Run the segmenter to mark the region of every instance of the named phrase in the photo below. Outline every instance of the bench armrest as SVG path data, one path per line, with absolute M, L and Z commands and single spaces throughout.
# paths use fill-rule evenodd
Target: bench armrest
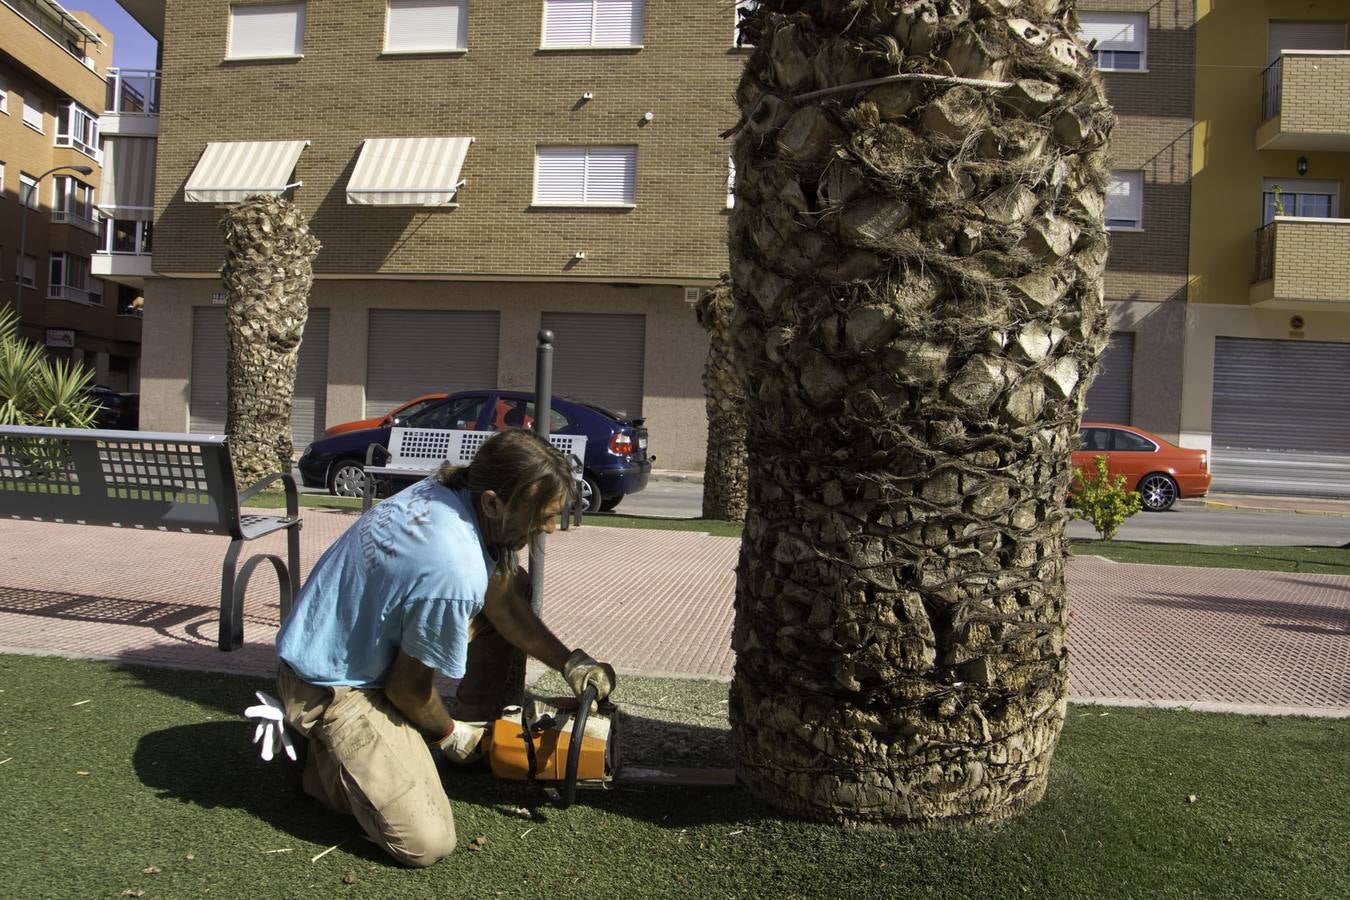
M 239 495 L 238 502 L 241 507 L 250 499 L 268 485 L 278 480 L 283 481 L 286 499 L 287 517 L 291 519 L 298 519 L 298 490 L 293 476 L 288 473 L 274 473 L 265 477 L 242 491 Z

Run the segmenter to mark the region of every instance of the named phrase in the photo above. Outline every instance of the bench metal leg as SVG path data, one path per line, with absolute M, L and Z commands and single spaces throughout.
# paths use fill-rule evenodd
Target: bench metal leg
M 243 608 L 245 591 L 254 569 L 264 560 L 271 561 L 278 577 L 281 615 L 283 621 L 291 606 L 294 596 L 293 572 L 280 557 L 272 554 L 256 554 L 248 559 L 236 575 L 235 569 L 244 541 L 237 539 L 232 541 L 222 567 L 221 599 L 218 644 L 220 650 L 228 652 L 243 645 Z M 288 537 L 288 552 L 293 564 L 298 564 L 298 528 L 291 528 Z

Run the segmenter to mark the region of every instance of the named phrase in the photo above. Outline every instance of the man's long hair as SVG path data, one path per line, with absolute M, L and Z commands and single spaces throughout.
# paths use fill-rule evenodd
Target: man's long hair
M 552 498 L 561 497 L 564 509 L 570 508 L 576 497 L 576 482 L 568 458 L 535 432 L 520 428 L 511 428 L 500 431 L 485 441 L 468 466 L 458 467 L 448 463 L 442 465 L 435 476 L 443 485 L 456 490 L 467 489 L 475 504 L 482 493 L 491 489 L 501 498 L 507 520 L 514 520 L 518 510 L 531 504 L 530 521 L 533 527 L 541 526 L 545 507 Z M 509 574 L 516 569 L 516 553 L 500 548 L 498 555 L 498 567 Z

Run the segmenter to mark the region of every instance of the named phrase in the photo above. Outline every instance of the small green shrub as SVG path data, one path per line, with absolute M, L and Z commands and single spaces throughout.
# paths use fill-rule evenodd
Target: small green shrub
M 1141 495 L 1136 491 L 1125 491 L 1125 476 L 1110 477 L 1107 456 L 1098 455 L 1093 458 L 1093 471 L 1085 476 L 1082 470 L 1075 470 L 1070 496 L 1071 515 L 1076 519 L 1089 520 L 1103 540 L 1112 540 L 1125 520 L 1142 509 Z
M 18 336 L 18 316 L 9 307 L 0 307 L 0 425 L 81 428 L 92 427 L 98 406 L 85 392 L 92 378 L 91 372 L 60 360 L 49 360 L 41 347 Z

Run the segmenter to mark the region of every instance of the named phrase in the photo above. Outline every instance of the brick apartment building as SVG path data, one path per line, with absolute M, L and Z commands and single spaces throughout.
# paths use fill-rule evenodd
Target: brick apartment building
M 301 447 L 330 424 L 382 412 L 425 391 L 533 386 L 535 335 L 544 326 L 556 332 L 555 390 L 646 417 L 658 466 L 701 467 L 706 432 L 700 375 L 707 342 L 687 301 L 727 268 L 728 146 L 717 134 L 737 119 L 732 95 L 746 51 L 734 49 L 735 4 L 718 2 L 577 4 L 545 0 L 486 6 L 455 0 L 431 4 L 381 0 L 227 4 L 189 0 L 168 5 L 160 33 L 152 28 L 155 4 L 122 4 L 162 40 L 162 97 L 154 192 L 154 279 L 146 282 L 146 357 L 141 380 L 143 429 L 220 431 L 224 423 L 222 240 L 218 225 L 223 205 L 252 191 L 288 189 L 321 242 L 298 381 L 294 436 Z
M 70 12 L 51 0 L 3 0 L 0 4 L 0 211 L 0 302 L 19 310 L 21 335 L 47 348 L 48 355 L 78 363 L 93 371 L 97 382 L 122 392 L 135 388 L 142 321 L 133 300 L 99 278 L 96 262 L 107 236 L 94 203 L 104 172 L 97 117 L 105 105 L 106 77 L 112 58 L 113 35 L 88 13 Z
M 220 430 L 224 420 L 220 210 L 242 188 L 290 189 L 322 243 L 297 394 L 295 437 L 301 446 L 326 424 L 380 412 L 425 391 L 483 386 L 529 387 L 533 380 L 533 335 L 543 325 L 558 333 L 557 389 L 647 416 L 659 467 L 699 468 L 706 436 L 699 376 L 706 342 L 684 301 L 726 269 L 727 147 L 716 135 L 737 117 L 731 94 L 746 52 L 733 48 L 733 2 L 589 3 L 531 0 L 484 12 L 464 1 L 334 0 L 325 3 L 175 2 L 122 1 L 161 42 L 164 97 L 153 202 L 155 278 L 145 283 L 154 314 L 148 325 L 142 428 Z M 1080 16 L 1118 115 L 1107 216 L 1112 241 L 1105 288 L 1114 336 L 1089 399 L 1088 418 L 1131 423 L 1191 446 L 1212 447 L 1220 485 L 1292 460 L 1289 452 L 1314 449 L 1350 465 L 1344 394 L 1350 328 L 1344 271 L 1350 220 L 1340 219 L 1340 189 L 1350 158 L 1344 29 L 1350 2 L 1079 0 Z M 437 158 L 443 181 L 398 198 L 384 161 Z M 1322 479 L 1316 461 L 1280 485 L 1263 475 L 1256 486 L 1295 490 Z M 220 183 L 230 162 L 254 178 L 248 185 Z M 1282 181 L 1285 216 L 1274 222 L 1273 185 Z

